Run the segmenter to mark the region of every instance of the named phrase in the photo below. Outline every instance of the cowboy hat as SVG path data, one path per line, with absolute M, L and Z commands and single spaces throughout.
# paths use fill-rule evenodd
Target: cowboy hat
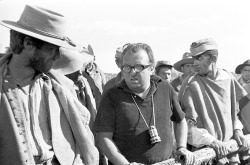
M 210 38 L 206 38 L 206 39 L 199 40 L 195 42 L 192 43 L 190 47 L 190 50 L 191 56 L 197 56 L 203 53 L 208 50 L 212 50 L 216 49 L 217 51 L 217 44 L 214 39 Z
M 174 69 L 180 72 L 182 72 L 181 67 L 182 65 L 187 64 L 193 64 L 194 61 L 190 53 L 186 52 L 183 54 L 182 60 L 179 61 L 174 64 Z
M 245 61 L 243 64 L 238 65 L 235 70 L 236 75 L 237 74 L 241 74 L 241 71 L 244 66 L 250 66 L 250 60 Z
M 66 18 L 62 15 L 52 11 L 43 8 L 27 5 L 26 5 L 18 21 L 17 22 L 5 20 L 1 20 L 0 23 L 2 25 L 13 30 L 27 35 L 41 40 L 55 45 L 71 49 L 74 49 L 75 45 L 72 43 L 70 41 L 66 36 L 65 38 L 66 24 Z
M 61 47 L 59 48 L 60 56 L 61 56 L 60 59 L 56 60 L 52 68 L 60 72 L 65 75 L 73 73 L 79 70 L 85 65 L 91 61 L 93 61 L 94 57 L 91 53 L 85 50 L 81 50 L 81 51 L 74 49 L 68 49 Z
M 156 68 L 160 66 L 166 66 L 170 68 L 174 67 L 173 66 L 170 61 L 161 60 L 163 61 L 158 61 L 156 65 Z

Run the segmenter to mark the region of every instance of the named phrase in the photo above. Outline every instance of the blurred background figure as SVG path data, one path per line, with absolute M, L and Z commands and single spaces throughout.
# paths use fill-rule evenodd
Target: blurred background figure
M 158 61 L 155 68 L 155 74 L 161 78 L 162 79 L 169 82 L 171 81 L 172 74 L 172 70 L 173 66 L 170 61 L 161 60 L 163 61 Z
M 106 82 L 106 78 L 104 73 L 98 66 L 95 62 L 95 56 L 92 48 L 91 45 L 88 45 L 88 49 L 84 48 L 89 54 L 93 56 L 93 60 L 89 62 L 86 66 L 84 66 L 82 70 L 82 74 L 87 80 L 91 88 L 93 95 L 95 99 L 96 104 L 96 108 L 98 108 L 102 93 L 103 93 L 103 88 Z
M 114 86 L 123 80 L 122 74 L 121 70 L 117 75 L 117 76 L 109 80 L 104 86 L 103 92 L 107 91 L 110 88 Z M 116 49 L 115 60 L 117 67 L 121 69 L 122 65 L 122 49 L 123 51 L 122 47 L 119 47 Z
M 174 88 L 176 92 L 179 92 L 181 86 L 183 81 L 186 77 L 192 73 L 194 73 L 194 69 L 193 66 L 194 60 L 192 58 L 191 54 L 189 52 L 185 52 L 183 55 L 182 59 L 174 64 L 174 69 L 182 73 L 181 75 L 174 79 L 171 83 L 172 87 Z
M 240 79 L 239 77 L 238 81 L 243 87 L 247 92 L 248 93 L 250 93 L 250 60 L 245 61 L 243 64 L 238 65 L 235 70 L 236 75 L 237 74 L 241 74 Z

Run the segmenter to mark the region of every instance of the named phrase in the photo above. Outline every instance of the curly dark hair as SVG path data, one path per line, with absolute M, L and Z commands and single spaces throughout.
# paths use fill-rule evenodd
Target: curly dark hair
M 25 37 L 27 37 L 31 38 L 32 42 L 32 45 L 39 49 L 40 47 L 41 49 L 42 45 L 46 42 L 35 38 L 19 32 L 12 30 L 10 30 L 10 48 L 11 52 L 13 52 L 15 54 L 20 54 L 22 51 L 24 47 L 23 44 Z
M 148 55 L 150 63 L 154 66 L 155 65 L 155 61 L 153 52 L 150 46 L 144 43 L 131 43 L 133 44 L 127 43 L 129 44 L 125 44 L 123 47 L 122 56 L 121 54 L 121 59 L 123 59 L 124 55 L 129 51 L 134 54 L 141 50 L 145 50 Z

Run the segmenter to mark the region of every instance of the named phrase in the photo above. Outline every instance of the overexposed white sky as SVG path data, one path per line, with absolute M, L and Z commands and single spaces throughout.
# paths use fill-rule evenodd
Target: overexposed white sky
M 226 69 L 233 72 L 237 66 L 250 58 L 250 54 L 248 49 L 250 49 L 250 13 L 248 0 L 150 0 L 38 0 L 0 0 L 0 19 L 17 21 L 26 3 L 44 7 L 65 15 L 68 19 L 69 25 L 67 35 L 77 43 L 86 46 L 90 44 L 93 48 L 96 58 L 97 63 L 105 73 L 116 73 L 119 71 L 114 61 L 115 49 L 127 43 L 141 42 L 149 44 L 152 47 L 156 60 L 168 60 L 174 63 L 181 59 L 184 52 L 189 51 L 189 47 L 192 42 L 201 39 L 211 37 L 217 41 L 219 49 L 219 58 L 217 63 L 217 67 Z M 8 44 L 9 40 L 9 29 L 0 26 L 0 44 Z

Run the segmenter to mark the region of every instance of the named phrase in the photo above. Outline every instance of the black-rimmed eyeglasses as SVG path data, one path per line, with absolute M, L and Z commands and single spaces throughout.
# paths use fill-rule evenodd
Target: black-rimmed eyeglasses
M 142 71 L 152 65 L 144 65 L 138 64 L 134 66 L 126 65 L 124 65 L 121 67 L 124 72 L 126 73 L 130 73 L 132 70 L 132 69 L 136 72 L 142 72 Z

